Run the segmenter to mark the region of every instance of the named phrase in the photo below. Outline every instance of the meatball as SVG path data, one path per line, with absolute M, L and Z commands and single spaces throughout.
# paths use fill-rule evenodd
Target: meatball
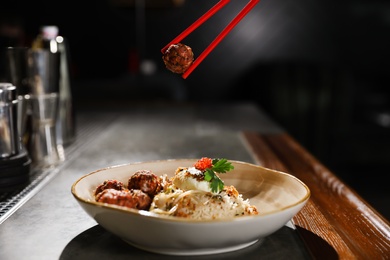
M 152 172 L 149 170 L 140 170 L 136 172 L 129 178 L 128 183 L 128 189 L 139 189 L 153 198 L 155 194 L 156 194 L 160 191 L 162 187 L 160 178 Z
M 140 190 L 124 190 L 106 189 L 99 193 L 96 197 L 96 201 L 99 202 L 117 205 L 140 210 L 147 210 L 151 206 L 152 200 L 148 195 Z
M 181 74 L 185 72 L 193 62 L 194 60 L 194 55 L 192 50 L 191 47 L 181 43 L 176 43 L 178 44 L 172 44 L 164 53 L 162 58 L 164 62 L 167 69 L 175 73 Z
M 101 192 L 106 189 L 110 189 L 121 190 L 125 189 L 124 184 L 122 182 L 115 180 L 106 180 L 100 185 L 96 188 L 95 192 L 95 196 Z

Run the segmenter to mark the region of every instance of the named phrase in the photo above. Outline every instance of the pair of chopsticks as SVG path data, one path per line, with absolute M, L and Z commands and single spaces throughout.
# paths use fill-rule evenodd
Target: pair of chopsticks
M 185 80 L 191 73 L 206 57 L 224 38 L 249 12 L 260 0 L 249 0 L 249 2 L 238 14 L 211 43 L 194 61 L 186 71 L 181 75 Z M 160 50 L 164 54 L 169 47 L 173 44 L 179 43 L 193 31 L 201 25 L 212 16 L 217 12 L 231 0 L 221 0 L 203 15 L 191 25 L 169 43 L 165 47 Z

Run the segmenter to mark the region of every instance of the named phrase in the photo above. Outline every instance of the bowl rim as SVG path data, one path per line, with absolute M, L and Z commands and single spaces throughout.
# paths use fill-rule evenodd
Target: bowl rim
M 149 217 L 160 221 L 186 223 L 220 223 L 244 221 L 250 219 L 265 218 L 263 217 L 271 216 L 297 206 L 300 205 L 304 206 L 311 196 L 311 192 L 308 186 L 302 181 L 294 175 L 281 171 L 268 168 L 252 163 L 236 160 L 228 160 L 229 162 L 237 164 L 246 165 L 286 176 L 296 181 L 306 190 L 306 194 L 296 202 L 284 207 L 261 214 L 255 215 L 242 216 L 233 218 L 229 218 L 209 220 L 204 220 L 190 219 L 171 216 L 168 216 L 150 212 L 146 210 L 139 210 L 110 204 L 87 200 L 79 196 L 76 192 L 76 186 L 84 179 L 90 176 L 106 170 L 123 167 L 131 165 L 135 165 L 147 163 L 161 163 L 175 161 L 196 161 L 200 158 L 195 159 L 193 158 L 183 158 L 181 159 L 165 159 L 141 161 L 119 164 L 100 168 L 90 172 L 78 178 L 71 186 L 71 193 L 78 202 L 106 209 L 118 211 L 126 214 Z

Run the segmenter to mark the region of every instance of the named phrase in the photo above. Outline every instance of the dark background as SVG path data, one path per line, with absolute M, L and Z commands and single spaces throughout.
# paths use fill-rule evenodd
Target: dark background
M 386 0 L 316 0 L 262 0 L 207 57 L 186 80 L 166 69 L 162 61 L 160 50 L 169 42 L 217 2 L 208 0 L 167 0 L 27 1 L 14 1 L 0 4 L 0 47 L 15 45 L 29 46 L 42 25 L 58 25 L 61 35 L 67 38 L 71 57 L 72 89 L 76 105 L 92 101 L 119 100 L 125 102 L 156 100 L 211 102 L 253 101 L 342 179 L 358 192 L 384 215 L 390 219 L 390 195 L 388 185 L 390 158 L 390 2 Z M 192 47 L 196 58 L 245 5 L 247 1 L 232 0 L 228 5 L 181 42 Z

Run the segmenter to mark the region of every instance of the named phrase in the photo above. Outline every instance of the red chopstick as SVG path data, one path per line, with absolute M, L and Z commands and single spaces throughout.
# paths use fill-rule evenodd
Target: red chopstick
M 162 48 L 161 52 L 163 53 L 173 44 L 179 43 L 180 42 L 192 32 L 206 21 L 217 12 L 231 0 L 220 0 L 219 2 L 210 9 L 203 15 L 191 25 L 175 38 L 163 48 Z
M 249 2 L 239 13 L 225 28 L 214 40 L 194 61 L 186 71 L 181 75 L 185 80 L 191 73 L 206 57 L 224 38 L 249 12 L 260 0 L 250 0 Z M 173 40 L 166 46 L 161 50 L 163 54 L 169 46 L 179 42 L 187 36 L 194 30 L 198 27 L 218 11 L 225 5 L 230 1 L 228 0 L 221 0 L 200 18 Z
M 260 0 L 250 0 L 250 1 L 240 12 L 225 28 L 214 40 L 199 56 L 182 75 L 182 76 L 185 80 L 191 73 L 206 57 L 224 38 L 249 12 Z

